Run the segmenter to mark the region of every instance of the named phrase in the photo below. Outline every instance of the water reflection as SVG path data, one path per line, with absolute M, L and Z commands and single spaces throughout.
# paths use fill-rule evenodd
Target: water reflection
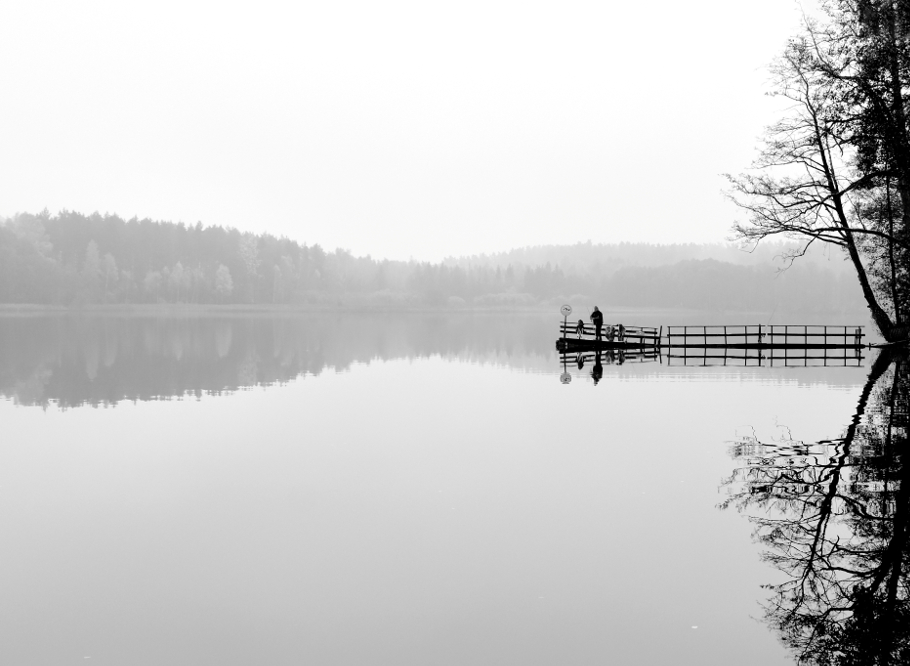
M 662 361 L 661 353 L 657 348 L 643 349 L 604 348 L 593 351 L 581 352 L 560 353 L 561 363 L 566 364 L 570 361 L 576 365 L 579 370 L 583 370 L 587 364 L 593 364 L 598 373 L 597 380 L 603 376 L 603 365 L 622 365 L 627 362 L 640 363 L 658 363 Z
M 716 512 L 716 481 L 731 465 L 718 441 L 756 413 L 801 418 L 799 428 L 847 421 L 867 370 L 852 368 L 678 368 L 616 352 L 566 362 L 568 387 L 558 384 L 551 315 L 327 315 L 274 317 L 36 317 L 0 320 L 0 392 L 27 404 L 101 404 L 134 397 L 139 401 L 112 409 L 27 409 L 0 399 L 5 437 L 0 452 L 0 527 L 4 535 L 0 621 L 8 630 L 0 648 L 0 663 L 67 663 L 91 654 L 93 663 L 543 664 L 615 662 L 625 664 L 725 664 L 783 665 L 783 648 L 748 616 L 755 604 L 754 584 L 767 573 L 734 516 Z M 238 389 L 298 378 L 306 380 L 194 402 L 144 399 Z M 363 365 L 376 358 L 418 360 Z M 525 374 L 536 367 L 550 376 Z
M 17 404 L 46 406 L 52 403 L 64 407 L 113 404 L 123 400 L 150 400 L 223 393 L 254 386 L 279 384 L 303 377 L 348 369 L 352 364 L 383 360 L 440 356 L 448 359 L 510 367 L 524 371 L 550 373 L 554 372 L 553 317 L 547 314 L 329 314 L 292 315 L 96 316 L 50 315 L 0 317 L 0 397 L 12 398 Z M 563 383 L 571 382 L 573 376 L 596 385 L 607 376 L 666 376 L 672 372 L 688 373 L 694 363 L 684 362 L 679 369 L 653 349 L 610 349 L 557 355 Z M 862 360 L 851 356 L 849 363 L 820 360 L 818 368 L 804 369 L 796 381 L 854 382 L 854 378 L 839 375 L 830 365 L 851 365 Z M 764 377 L 763 368 L 744 370 Z M 733 372 L 744 372 L 743 364 Z
M 791 348 L 752 349 L 722 348 L 681 348 L 671 349 L 665 356 L 668 365 L 697 366 L 705 367 L 717 366 L 772 367 L 798 368 L 821 367 L 862 367 L 865 356 L 863 347 L 835 349 L 811 349 L 795 345 Z
M 755 527 L 755 536 L 765 549 L 763 558 L 786 576 L 784 582 L 767 586 L 773 593 L 765 608 L 765 619 L 802 663 L 893 666 L 910 663 L 910 466 L 906 461 L 910 373 L 906 351 L 902 355 L 883 353 L 874 363 L 860 396 L 852 422 L 840 438 L 808 443 L 793 440 L 789 433 L 772 442 L 761 442 L 753 435 L 744 435 L 732 446 L 732 455 L 740 465 L 724 483 L 731 496 L 720 506 L 745 512 Z
M 430 315 L 379 315 L 316 314 L 304 316 L 167 316 L 50 316 L 0 317 L 0 394 L 24 405 L 46 405 L 53 402 L 63 406 L 112 404 L 122 400 L 144 400 L 229 391 L 251 386 L 276 384 L 329 370 L 344 370 L 354 363 L 367 363 L 375 359 L 420 358 L 435 355 L 487 363 L 516 364 L 528 369 L 549 367 L 552 357 L 552 317 L 493 315 L 464 316 Z
M 591 372 L 591 376 L 593 381 L 596 386 L 601 379 L 602 379 L 603 373 L 602 359 L 601 358 L 602 355 L 600 350 L 597 350 L 594 362 L 594 366 Z

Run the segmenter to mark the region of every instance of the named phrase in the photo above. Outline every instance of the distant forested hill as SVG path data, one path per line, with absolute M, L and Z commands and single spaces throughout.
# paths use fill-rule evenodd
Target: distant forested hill
M 660 245 L 644 243 L 595 244 L 590 242 L 567 245 L 547 245 L 512 249 L 506 252 L 445 259 L 444 263 L 449 266 L 471 267 L 492 266 L 535 267 L 547 264 L 558 265 L 567 272 L 610 274 L 627 266 L 653 267 L 669 265 L 688 260 L 715 260 L 740 266 L 785 267 L 783 256 L 786 251 L 795 248 L 794 244 L 766 242 L 747 251 L 731 243 L 681 243 Z M 852 269 L 841 254 L 834 253 L 831 248 L 818 245 L 798 261 L 801 266 L 809 265 L 838 272 L 849 273 Z
M 568 301 L 608 306 L 675 307 L 724 310 L 835 312 L 856 311 L 863 307 L 858 287 L 842 260 L 819 254 L 804 257 L 788 270 L 780 273 L 783 246 L 766 245 L 749 254 L 727 244 L 698 245 L 592 244 L 523 248 L 500 254 L 448 259 L 440 263 L 388 261 L 355 256 L 344 250 L 331 251 L 268 234 L 256 235 L 219 227 L 123 218 L 113 215 L 84 215 L 66 210 L 56 214 L 20 214 L 0 223 L 0 303 L 66 304 L 115 303 L 193 303 L 304 304 L 409 307 L 512 307 Z

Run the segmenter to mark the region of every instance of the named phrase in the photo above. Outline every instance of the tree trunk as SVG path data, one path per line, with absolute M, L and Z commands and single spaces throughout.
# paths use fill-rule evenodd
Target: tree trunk
M 847 231 L 847 247 L 850 258 L 854 266 L 865 299 L 873 320 L 881 335 L 889 342 L 894 342 L 905 339 L 907 335 L 906 326 L 896 326 L 888 314 L 879 304 L 870 283 L 851 234 Z

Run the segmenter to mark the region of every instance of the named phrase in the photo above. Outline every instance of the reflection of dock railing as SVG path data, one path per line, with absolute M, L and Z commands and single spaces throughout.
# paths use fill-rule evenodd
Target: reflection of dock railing
M 762 348 L 710 347 L 688 347 L 681 346 L 666 349 L 664 353 L 668 365 L 687 366 L 747 366 L 762 367 L 766 366 L 793 367 L 860 367 L 864 358 L 859 347 L 813 348 L 807 346 Z
M 661 354 L 657 346 L 634 349 L 611 349 L 600 352 L 599 360 L 602 364 L 611 365 L 621 365 L 626 363 L 661 362 Z M 580 358 L 583 364 L 596 363 L 599 355 L 595 352 L 572 352 L 560 352 L 560 363 L 564 365 L 575 365 Z

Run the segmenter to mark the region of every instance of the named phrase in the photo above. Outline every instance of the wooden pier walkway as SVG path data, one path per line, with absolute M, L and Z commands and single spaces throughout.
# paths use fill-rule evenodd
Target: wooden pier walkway
M 647 347 L 660 346 L 660 330 L 655 327 L 640 327 L 636 326 L 624 327 L 622 335 L 619 334 L 619 324 L 615 325 L 605 325 L 602 329 L 602 343 L 630 347 Z M 576 324 L 560 324 L 560 330 L 561 338 L 573 343 L 596 343 L 596 330 L 593 324 L 588 323 L 583 325 L 580 336 Z
M 682 325 L 662 327 L 649 327 L 631 326 L 620 329 L 620 325 L 605 325 L 602 330 L 602 339 L 597 342 L 595 327 L 587 322 L 578 330 L 577 324 L 561 323 L 559 345 L 567 349 L 574 347 L 609 346 L 630 348 L 657 347 L 668 349 L 701 348 L 712 349 L 851 349 L 863 347 L 864 330 L 862 326 L 800 325 Z
M 863 365 L 863 326 L 799 325 L 694 325 L 658 327 L 631 326 L 620 329 L 619 325 L 604 325 L 601 339 L 597 341 L 594 325 L 586 322 L 579 331 L 576 324 L 562 323 L 556 346 L 565 365 L 573 354 L 584 362 L 604 354 L 609 363 L 631 360 L 665 362 L 669 365 L 688 365 L 709 366 L 720 365 L 797 367 L 852 366 Z

